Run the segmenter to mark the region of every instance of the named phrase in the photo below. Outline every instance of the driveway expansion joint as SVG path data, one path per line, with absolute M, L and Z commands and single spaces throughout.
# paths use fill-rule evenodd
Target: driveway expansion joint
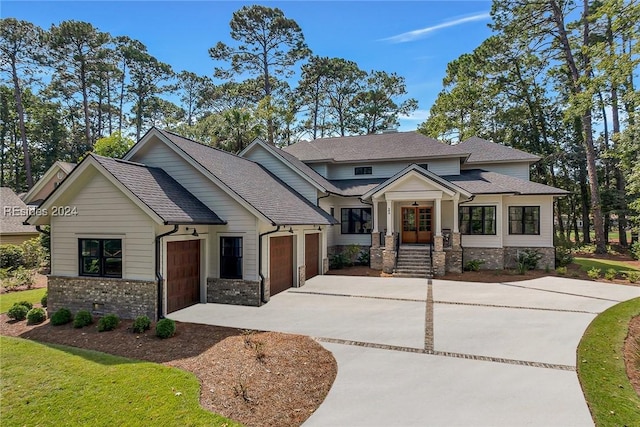
M 452 301 L 447 301 L 435 300 L 434 303 L 437 304 L 453 305 L 472 306 L 477 307 L 500 308 L 530 310 L 550 311 L 555 312 L 565 312 L 569 313 L 590 314 L 596 315 L 600 313 L 590 311 L 580 310 L 561 309 L 540 307 L 519 306 L 507 305 L 488 304 L 480 303 L 471 303 Z
M 344 294 L 327 292 L 307 291 L 295 291 L 289 290 L 287 294 L 303 294 L 325 296 L 343 297 L 356 298 L 368 299 L 387 300 L 393 301 L 416 302 L 423 302 L 426 300 L 422 299 L 402 298 L 390 297 L 374 296 L 360 295 Z
M 500 285 L 508 286 L 525 289 L 535 290 L 545 292 L 554 293 L 572 296 L 587 298 L 606 301 L 613 302 L 623 302 L 620 300 L 612 299 L 594 296 L 578 294 L 569 292 L 559 291 L 548 289 L 533 287 L 518 285 L 513 283 L 499 282 Z

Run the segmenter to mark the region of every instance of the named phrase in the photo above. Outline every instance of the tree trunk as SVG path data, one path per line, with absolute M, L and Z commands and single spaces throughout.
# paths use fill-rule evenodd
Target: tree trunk
M 21 89 L 17 73 L 15 58 L 12 58 L 12 76 L 14 87 L 14 94 L 19 122 L 20 138 L 21 140 L 24 159 L 25 174 L 27 183 L 27 190 L 31 189 L 34 183 L 33 182 L 31 161 L 26 133 L 26 130 L 24 118 L 24 108 L 22 102 Z
M 580 163 L 579 173 L 579 177 L 581 197 L 582 220 L 583 224 L 582 226 L 583 240 L 582 238 L 583 243 L 587 244 L 591 243 L 590 232 L 589 200 L 589 195 L 587 181 L 587 174 L 584 165 Z
M 81 87 L 83 99 L 82 98 L 84 116 L 85 130 L 85 140 L 87 147 L 91 147 L 93 145 L 91 139 L 90 112 L 89 114 L 88 98 L 87 87 L 86 74 L 85 63 L 83 60 L 81 63 L 80 69 Z

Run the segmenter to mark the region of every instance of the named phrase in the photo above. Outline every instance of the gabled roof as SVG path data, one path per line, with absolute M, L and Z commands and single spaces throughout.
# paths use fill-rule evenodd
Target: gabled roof
M 463 170 L 460 175 L 451 175 L 441 177 L 475 195 L 484 194 L 508 194 L 531 195 L 553 195 L 560 196 L 569 194 L 568 191 L 538 183 L 524 180 L 514 177 L 492 172 L 477 169 Z
M 141 164 L 90 154 L 101 166 L 143 203 L 161 218 L 165 224 L 227 224 L 224 220 L 220 219 L 217 214 L 210 209 L 163 170 L 159 168 L 149 167 Z
M 422 176 L 431 182 L 437 187 L 450 194 L 459 193 L 467 197 L 471 197 L 472 194 L 466 190 L 426 169 L 415 164 L 412 164 L 385 181 L 366 192 L 362 197 L 364 199 L 368 199 L 391 185 L 400 179 L 412 173 Z
M 153 128 L 161 135 L 174 145 L 192 161 L 199 165 L 214 177 L 217 185 L 226 187 L 235 197 L 245 202 L 274 225 L 332 225 L 338 223 L 335 219 L 321 209 L 312 204 L 263 167 L 256 163 L 238 156 L 194 141 L 173 133 Z
M 409 159 L 444 158 L 458 157 L 463 159 L 468 157 L 469 152 L 464 150 L 460 145 L 449 145 L 423 135 L 417 132 L 399 132 L 318 139 L 311 141 L 302 141 L 282 149 L 304 162 L 352 162 L 375 161 Z
M 499 144 L 474 136 L 461 142 L 458 147 L 471 154 L 465 163 L 498 163 L 520 161 L 533 163 L 539 161 L 540 157 L 514 148 Z
M 311 183 L 319 190 L 326 193 L 330 193 L 339 194 L 340 190 L 324 177 L 307 165 L 294 156 L 283 150 L 270 145 L 260 139 L 256 139 L 238 155 L 242 157 L 256 146 L 260 146 L 282 161 L 292 170 L 303 178 Z
M 365 178 L 362 179 L 331 180 L 332 184 L 340 190 L 340 195 L 347 197 L 352 196 L 361 196 L 377 186 L 387 180 L 386 178 Z
M 22 200 L 29 204 L 36 204 L 37 201 L 33 198 L 54 178 L 58 171 L 62 171 L 66 176 L 70 173 L 76 165 L 75 163 L 72 163 L 60 161 L 56 161 L 34 185 L 26 194 L 22 196 Z M 41 201 L 43 199 L 38 199 Z
M 30 225 L 24 225 L 23 223 L 28 217 L 33 208 L 30 209 L 18 196 L 11 188 L 5 187 L 0 187 L 0 209 L 2 213 L 0 217 L 0 234 L 27 234 L 38 233 L 35 227 Z

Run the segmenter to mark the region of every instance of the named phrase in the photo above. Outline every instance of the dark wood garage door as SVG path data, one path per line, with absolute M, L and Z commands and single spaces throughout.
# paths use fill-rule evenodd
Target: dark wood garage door
M 200 302 L 200 240 L 191 240 L 189 241 L 167 242 L 167 312 L 169 313 L 189 306 Z
M 309 279 L 319 274 L 319 238 L 320 234 L 316 233 L 312 234 L 307 234 L 305 237 L 305 278 Z
M 293 240 L 292 236 L 284 236 L 282 237 L 274 237 L 270 239 L 270 295 L 274 295 L 291 287 L 293 282 Z

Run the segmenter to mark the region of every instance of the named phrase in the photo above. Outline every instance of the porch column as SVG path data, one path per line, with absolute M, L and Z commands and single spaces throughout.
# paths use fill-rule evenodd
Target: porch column
M 394 201 L 390 200 L 387 200 L 387 234 L 385 235 L 389 236 L 393 235 L 394 231 Z
M 373 233 L 376 234 L 379 232 L 378 228 L 378 224 L 379 204 L 377 200 L 372 200 L 373 204 L 373 219 L 372 217 L 373 225 Z
M 436 236 L 440 236 L 442 235 L 441 220 L 441 198 L 436 198 L 435 201 L 435 234 Z
M 454 226 L 453 227 L 453 233 L 459 233 L 459 193 L 454 194 L 453 203 L 453 217 L 454 215 L 453 222 Z

